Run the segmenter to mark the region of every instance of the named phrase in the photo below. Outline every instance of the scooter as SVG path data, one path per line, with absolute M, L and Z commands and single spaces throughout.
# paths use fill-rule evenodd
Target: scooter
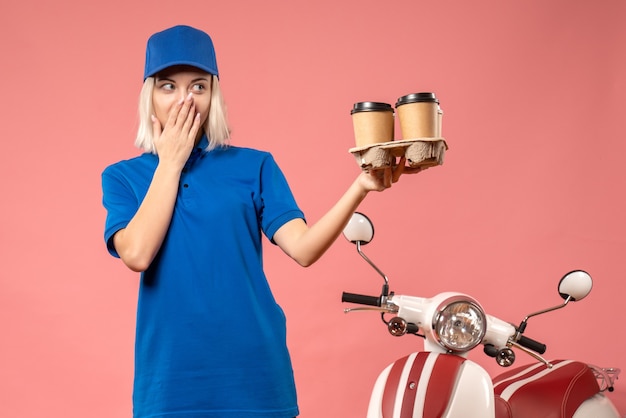
M 406 295 L 397 295 L 389 291 L 389 278 L 362 252 L 362 246 L 373 240 L 374 230 L 372 222 L 363 214 L 356 212 L 342 232 L 347 240 L 355 244 L 358 253 L 384 280 L 380 296 L 371 296 L 344 292 L 341 301 L 365 306 L 344 309 L 346 313 L 357 311 L 378 311 L 392 336 L 416 335 L 424 339 L 424 351 L 415 352 L 395 361 L 381 372 L 374 386 L 368 407 L 367 418 L 583 418 L 619 418 L 619 412 L 603 392 L 612 390 L 620 371 L 618 368 L 601 368 L 574 360 L 559 360 L 549 361 L 542 357 L 546 350 L 546 345 L 524 335 L 530 318 L 562 308 L 587 296 L 592 289 L 592 278 L 583 270 L 570 271 L 559 281 L 558 290 L 564 302 L 556 306 L 529 314 L 517 326 L 486 313 L 478 301 L 469 295 L 453 292 L 444 292 L 429 298 Z M 511 367 L 517 358 L 514 348 L 533 357 L 537 362 L 510 370 L 492 379 L 484 368 L 467 358 L 469 352 L 481 344 L 487 356 L 494 357 L 499 366 Z

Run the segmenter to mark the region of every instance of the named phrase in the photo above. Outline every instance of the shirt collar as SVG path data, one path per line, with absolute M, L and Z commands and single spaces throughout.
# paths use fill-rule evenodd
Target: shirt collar
M 196 148 L 201 148 L 199 149 L 204 150 L 208 147 L 209 143 L 206 134 L 203 134 L 199 142 L 195 147 Z
M 184 167 L 184 171 L 187 171 L 191 169 L 197 160 L 202 158 L 206 153 L 206 148 L 208 145 L 208 141 L 206 135 L 203 135 L 199 143 L 195 146 L 190 155 Z

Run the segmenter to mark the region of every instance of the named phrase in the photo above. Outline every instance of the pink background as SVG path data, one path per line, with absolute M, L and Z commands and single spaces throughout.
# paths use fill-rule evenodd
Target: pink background
M 516 323 L 528 313 L 558 303 L 556 284 L 563 273 L 575 268 L 587 269 L 596 280 L 590 298 L 561 311 L 530 320 L 527 334 L 547 343 L 549 358 L 569 358 L 626 369 L 623 304 L 626 249 L 626 200 L 624 99 L 626 95 L 626 4 L 623 0 L 437 1 L 236 1 L 140 2 L 113 0 L 104 2 L 23 0 L 4 5 L 0 14 L 2 151 L 0 155 L 1 218 L 0 329 L 0 417 L 129 417 L 137 276 L 107 254 L 102 238 L 105 213 L 101 205 L 100 173 L 107 164 L 138 154 L 132 144 L 136 127 L 136 104 L 142 76 L 145 42 L 150 33 L 182 22 L 208 30 L 214 39 L 233 130 L 233 144 L 273 151 L 310 222 L 315 221 L 343 192 L 360 170 L 347 150 L 354 145 L 349 111 L 354 102 L 369 100 L 394 103 L 398 96 L 419 91 L 435 91 L 445 113 L 444 134 L 450 147 L 444 165 L 402 180 L 387 192 L 370 195 L 361 208 L 375 223 L 377 236 L 366 252 L 388 274 L 395 292 L 427 296 L 446 290 L 466 291 L 479 299 L 490 313 Z M 341 291 L 376 293 L 381 282 L 342 237 L 320 262 L 306 270 L 297 266 L 273 246 L 267 245 L 266 263 L 273 290 L 288 316 L 288 332 L 303 417 L 363 417 L 375 376 L 392 360 L 422 346 L 418 339 L 390 337 L 376 314 L 342 314 Z M 626 414 L 626 375 L 611 396 Z M 477 352 L 471 358 L 497 374 L 494 361 Z M 519 352 L 518 365 L 532 361 Z M 228 295 L 215 295 L 217 301 L 228 301 Z

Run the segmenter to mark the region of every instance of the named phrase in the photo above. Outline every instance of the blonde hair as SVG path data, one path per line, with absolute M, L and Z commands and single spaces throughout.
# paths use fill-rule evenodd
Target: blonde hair
M 209 114 L 206 122 L 202 128 L 208 139 L 208 145 L 205 150 L 209 151 L 217 147 L 227 147 L 230 139 L 230 130 L 228 124 L 225 105 L 217 77 L 212 75 L 211 97 Z M 141 90 L 139 98 L 139 106 L 138 110 L 139 118 L 139 125 L 137 134 L 134 145 L 146 152 L 156 154 L 156 149 L 154 145 L 152 122 L 151 118 L 154 113 L 152 102 L 152 95 L 155 84 L 155 77 L 147 77 Z

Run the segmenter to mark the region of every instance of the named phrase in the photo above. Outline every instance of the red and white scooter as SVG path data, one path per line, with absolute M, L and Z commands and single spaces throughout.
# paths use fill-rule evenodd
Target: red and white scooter
M 570 302 L 581 300 L 591 291 L 592 284 L 591 277 L 583 270 L 575 270 L 565 275 L 559 283 L 559 294 L 566 300 L 562 304 L 530 314 L 517 326 L 485 313 L 478 301 L 466 294 L 447 292 L 429 298 L 395 294 L 389 291 L 388 279 L 363 253 L 361 247 L 372 240 L 374 232 L 372 222 L 364 215 L 356 212 L 343 232 L 345 237 L 356 245 L 357 252 L 385 279 L 380 296 L 372 296 L 344 293 L 341 301 L 368 306 L 346 309 L 345 313 L 362 310 L 379 311 L 391 335 L 398 336 L 412 334 L 424 337 L 424 350 L 410 354 L 392 363 L 379 376 L 374 386 L 367 414 L 368 418 L 561 418 L 619 418 L 619 413 L 603 392 L 612 390 L 620 370 L 615 368 L 604 369 L 574 360 L 561 360 L 547 361 L 541 355 L 547 350 L 545 345 L 523 335 L 529 318 L 564 307 Z M 515 360 L 515 348 L 532 356 L 538 362 L 510 370 L 492 379 L 485 369 L 467 358 L 468 353 L 479 345 L 503 367 L 511 366 Z

